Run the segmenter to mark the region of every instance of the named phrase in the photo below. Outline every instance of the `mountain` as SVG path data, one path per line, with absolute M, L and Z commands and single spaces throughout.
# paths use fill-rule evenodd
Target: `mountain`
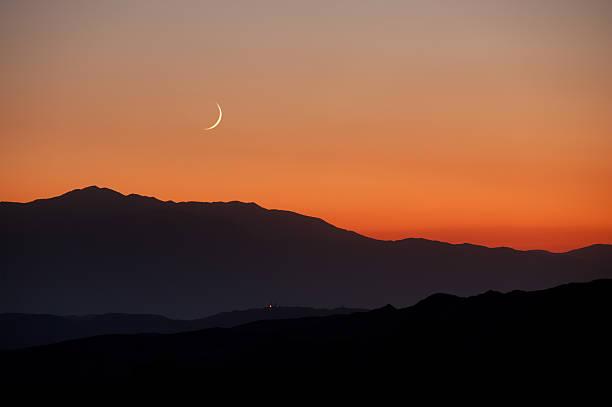
M 445 294 L 431 296 L 412 307 L 397 309 L 389 305 L 374 311 L 332 316 L 255 322 L 232 328 L 216 328 L 177 334 L 107 335 L 0 353 L 4 383 L 12 382 L 109 383 L 118 382 L 171 383 L 208 383 L 212 379 L 229 380 L 264 378 L 272 389 L 282 377 L 293 381 L 302 378 L 310 385 L 347 378 L 398 378 L 404 387 L 411 384 L 405 379 L 411 375 L 431 377 L 434 384 L 444 375 L 449 375 L 455 382 L 469 371 L 478 371 L 494 380 L 500 378 L 499 374 L 512 372 L 510 385 L 533 374 L 538 384 L 553 372 L 566 378 L 607 371 L 612 360 L 612 330 L 609 323 L 609 311 L 612 307 L 612 280 L 599 280 L 587 283 L 575 283 L 535 292 L 514 291 L 506 294 L 492 291 L 466 298 Z
M 270 307 L 219 313 L 208 317 L 191 320 L 176 320 L 157 315 L 113 314 L 86 315 L 80 316 L 62 316 L 39 314 L 0 314 L 0 349 L 13 349 L 54 343 L 62 341 L 99 335 L 121 334 L 156 333 L 173 333 L 217 327 L 232 327 L 254 321 L 298 318 L 344 314 L 365 311 L 361 309 L 338 308 L 334 309 L 322 309 L 302 307 L 276 307 Z
M 158 314 L 174 318 L 189 319 L 230 309 L 257 308 L 272 301 L 286 305 L 304 305 L 326 308 L 340 307 L 375 308 L 388 302 L 402 308 L 436 292 L 446 292 L 457 295 L 472 295 L 491 289 L 501 291 L 541 289 L 564 283 L 612 277 L 612 245 L 601 245 L 564 253 L 493 248 L 466 244 L 456 245 L 422 239 L 380 241 L 338 228 L 322 220 L 286 211 L 265 209 L 253 203 L 231 202 L 223 203 L 173 202 L 137 195 L 124 195 L 109 189 L 92 186 L 72 191 L 58 197 L 25 203 L 1 202 L 0 207 L 0 312 L 56 314 L 60 315 L 113 313 Z

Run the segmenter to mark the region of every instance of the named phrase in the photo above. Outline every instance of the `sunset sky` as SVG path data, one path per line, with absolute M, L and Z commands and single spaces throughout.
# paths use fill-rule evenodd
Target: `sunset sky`
M 18 1 L 0 2 L 0 200 L 25 202 L 92 185 L 177 201 L 244 201 L 319 217 L 340 227 L 385 240 L 412 237 L 528 249 L 568 250 L 594 243 L 612 243 L 612 2 L 608 0 L 325 1 Z M 223 107 L 223 122 L 211 132 L 202 131 L 217 120 L 216 101 Z

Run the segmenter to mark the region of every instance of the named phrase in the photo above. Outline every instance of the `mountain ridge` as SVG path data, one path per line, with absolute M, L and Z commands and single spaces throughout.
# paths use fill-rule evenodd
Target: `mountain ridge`
M 417 237 L 409 237 L 400 239 L 390 240 L 379 239 L 363 235 L 357 232 L 347 229 L 341 228 L 330 223 L 321 218 L 302 214 L 298 212 L 288 210 L 263 207 L 255 202 L 246 202 L 237 200 L 227 201 L 178 201 L 168 200 L 164 201 L 156 197 L 131 193 L 127 195 L 107 187 L 100 187 L 96 185 L 92 185 L 82 188 L 77 188 L 57 196 L 46 198 L 40 198 L 26 202 L 22 202 L 0 201 L 0 204 L 15 205 L 25 205 L 46 202 L 52 200 L 65 199 L 77 197 L 86 197 L 88 200 L 98 198 L 101 196 L 110 197 L 118 199 L 127 198 L 146 200 L 163 204 L 175 204 L 179 205 L 183 204 L 224 205 L 257 208 L 265 211 L 297 215 L 303 217 L 314 220 L 341 230 L 353 233 L 363 238 L 383 242 L 390 242 L 397 243 L 408 242 L 412 243 L 421 241 L 430 244 L 436 244 L 467 247 L 506 250 L 512 250 L 518 252 L 529 252 L 552 253 L 558 254 L 563 253 L 573 253 L 584 249 L 604 247 L 605 248 L 612 248 L 612 244 L 595 243 L 589 245 L 568 250 L 564 252 L 553 252 L 543 249 L 530 249 L 524 250 L 506 246 L 489 246 L 465 242 L 461 243 L 453 243 L 436 240 Z
M 609 347 L 612 331 L 606 322 L 612 302 L 612 280 L 606 279 L 582 283 L 571 283 L 539 291 L 502 293 L 488 292 L 468 297 L 456 297 L 438 293 L 411 307 L 398 309 L 389 305 L 366 312 L 294 319 L 257 321 L 230 328 L 215 328 L 171 334 L 105 335 L 0 353 L 5 382 L 54 382 L 103 380 L 107 383 L 183 383 L 212 379 L 252 380 L 259 376 L 273 382 L 283 378 L 316 378 L 336 381 L 342 378 L 373 378 L 397 374 L 402 378 L 430 373 L 438 380 L 448 369 L 462 373 L 479 372 L 486 374 L 535 374 L 538 383 L 542 372 L 566 375 L 592 371 L 599 372 L 612 361 L 612 352 Z
M 173 333 L 217 327 L 226 328 L 260 320 L 272 320 L 343 314 L 367 311 L 363 309 L 340 308 L 330 309 L 322 309 L 307 307 L 274 306 L 244 310 L 228 311 L 200 318 L 184 320 L 168 318 L 162 315 L 113 313 L 86 315 L 65 315 L 39 314 L 9 313 L 0 314 L 0 349 L 13 349 L 44 345 L 69 340 L 100 335 L 117 334 L 164 333 Z
M 564 253 L 524 251 L 467 244 L 454 244 L 415 238 L 392 241 L 377 240 L 332 225 L 321 219 L 281 210 L 263 208 L 257 204 L 234 201 L 224 203 L 170 202 L 134 194 L 126 195 L 105 188 L 90 187 L 71 191 L 60 196 L 24 203 L 0 204 L 0 312 L 68 314 L 91 314 L 113 312 L 160 314 L 176 318 L 187 319 L 231 309 L 253 308 L 274 298 L 280 303 L 332 308 L 344 305 L 354 308 L 376 308 L 387 303 L 400 307 L 414 304 L 428 295 L 440 291 L 458 295 L 469 295 L 490 289 L 501 291 L 540 289 L 567 282 L 612 277 L 612 245 L 596 245 Z

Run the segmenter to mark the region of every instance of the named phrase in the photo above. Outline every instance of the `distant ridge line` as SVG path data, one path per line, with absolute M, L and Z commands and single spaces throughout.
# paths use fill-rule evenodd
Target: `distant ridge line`
M 555 252 L 544 249 L 518 249 L 508 246 L 489 246 L 467 242 L 459 243 L 452 243 L 434 239 L 429 239 L 417 237 L 410 237 L 399 239 L 380 239 L 364 235 L 360 233 L 347 229 L 340 228 L 328 222 L 321 218 L 302 214 L 293 211 L 281 209 L 271 209 L 263 207 L 255 202 L 247 202 L 235 200 L 229 201 L 180 201 L 168 200 L 164 201 L 154 196 L 141 195 L 136 193 L 124 194 L 107 187 L 100 187 L 96 185 L 92 185 L 81 188 L 77 188 L 69 191 L 57 196 L 46 198 L 40 198 L 26 202 L 20 202 L 0 201 L 0 204 L 32 204 L 62 198 L 68 198 L 82 193 L 98 195 L 103 194 L 108 197 L 123 198 L 140 198 L 154 201 L 165 204 L 203 204 L 207 205 L 234 204 L 258 208 L 268 211 L 274 211 L 300 215 L 358 235 L 363 238 L 383 242 L 388 242 L 399 243 L 409 241 L 419 241 L 452 246 L 457 246 L 504 250 L 511 250 L 519 252 L 530 252 L 553 253 L 559 254 L 576 252 L 583 249 L 605 246 L 612 247 L 610 244 L 597 243 L 560 252 Z

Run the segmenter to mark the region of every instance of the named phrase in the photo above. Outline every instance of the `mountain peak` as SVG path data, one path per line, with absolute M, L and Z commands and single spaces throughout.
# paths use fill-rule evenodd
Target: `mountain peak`
M 94 185 L 79 189 L 75 189 L 64 194 L 57 198 L 86 199 L 114 199 L 118 198 L 125 197 L 124 195 L 118 192 L 108 188 L 101 188 L 95 185 Z
M 389 304 L 388 304 L 384 306 L 370 311 L 372 313 L 386 313 L 393 312 L 397 310 L 393 305 Z
M 423 308 L 431 310 L 445 310 L 453 307 L 461 298 L 455 295 L 446 293 L 435 293 L 420 301 L 412 308 L 417 309 L 423 309 Z

